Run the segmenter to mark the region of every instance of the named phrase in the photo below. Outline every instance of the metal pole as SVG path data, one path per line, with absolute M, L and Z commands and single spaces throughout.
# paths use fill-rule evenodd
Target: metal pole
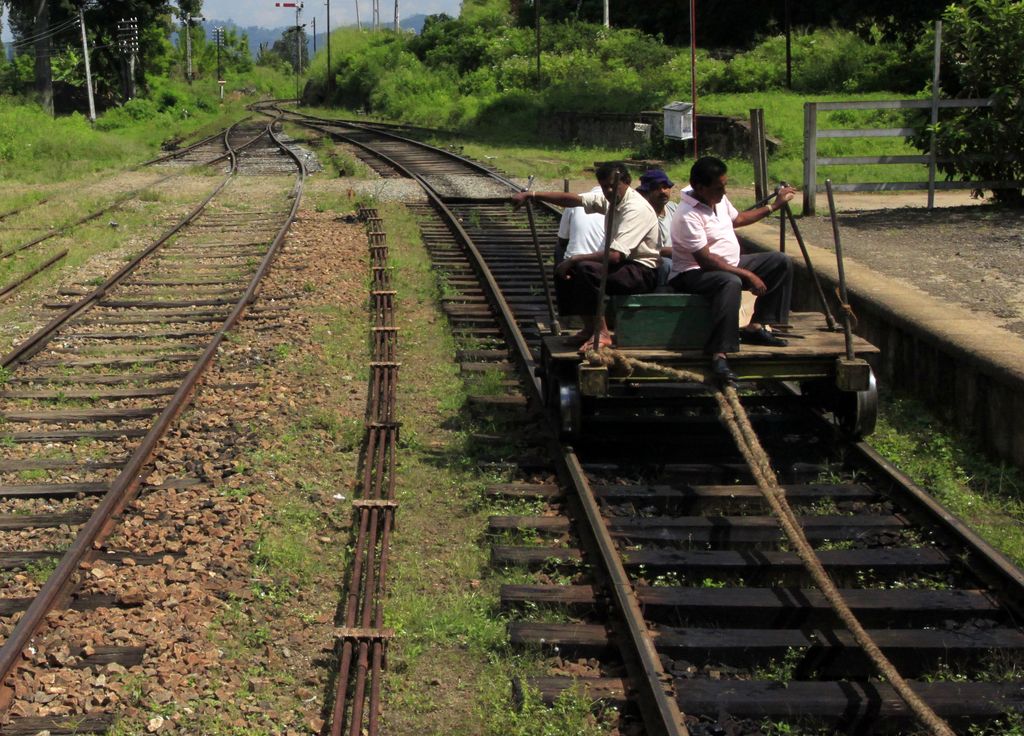
M 536 48 L 536 62 L 537 88 L 541 89 L 541 21 L 539 5 L 541 0 L 534 0 L 535 12 L 535 26 Z
M 792 61 L 791 32 L 790 0 L 785 0 L 784 7 L 784 18 L 786 46 L 786 88 L 792 90 Z
M 299 24 L 301 7 L 297 3 L 296 8 L 295 43 L 296 47 L 296 61 L 295 82 L 296 94 L 295 92 L 296 103 L 298 103 L 300 97 L 299 78 L 301 71 L 301 29 Z
M 191 86 L 193 79 L 191 44 L 191 36 L 190 32 L 191 28 L 191 14 L 186 14 L 185 19 L 184 30 L 186 46 L 186 79 Z
M 612 197 L 609 202 L 606 220 L 605 242 L 603 251 L 602 270 L 594 329 L 594 342 L 595 348 L 599 348 L 599 326 L 605 315 L 605 298 L 610 256 L 610 248 L 612 240 L 612 234 L 615 218 L 615 209 L 619 200 L 620 173 L 616 170 L 612 176 Z
M 784 228 L 787 217 L 793 229 L 794 234 L 803 256 L 808 272 L 815 287 L 829 330 L 835 331 L 835 319 L 831 312 L 818 276 L 813 266 L 805 243 L 789 204 L 785 203 L 782 208 L 783 215 L 782 220 L 782 227 Z
M 317 41 L 316 20 L 315 15 L 312 19 L 313 39 L 313 55 L 315 56 L 317 52 Z
M 394 11 L 394 31 L 396 34 L 400 32 L 399 1 L 399 0 L 395 0 Z
M 831 180 L 827 178 L 825 183 L 833 231 L 837 262 L 838 278 L 843 320 L 846 354 L 847 360 L 854 360 L 855 356 L 853 346 L 852 331 L 844 268 L 844 262 L 838 222 L 834 201 Z
M 937 145 L 936 132 L 938 121 L 938 109 L 940 90 L 940 73 L 942 21 L 935 21 L 935 36 L 933 70 L 931 110 L 931 125 L 929 155 L 929 170 L 928 209 L 934 209 L 936 168 L 936 149 Z
M 331 70 L 331 35 L 330 12 L 330 0 L 326 0 L 326 22 L 327 26 L 326 33 L 327 65 L 327 86 L 328 96 L 332 92 L 333 84 L 333 74 Z
M 692 131 L 693 149 L 694 160 L 698 157 L 697 120 L 697 96 L 696 73 L 696 0 L 689 0 L 690 18 L 691 74 Z
M 89 119 L 91 123 L 95 122 L 96 116 L 91 74 L 89 54 L 84 16 L 84 9 L 80 6 L 79 11 L 81 33 L 86 76 L 87 91 L 89 107 Z
M 358 30 L 361 30 L 361 25 L 359 13 L 359 0 L 355 0 L 355 12 L 357 27 Z
M 561 328 L 556 316 L 554 303 L 551 288 L 548 283 L 547 270 L 541 250 L 537 233 L 533 208 L 531 199 L 526 199 L 526 209 L 532 238 L 548 309 L 552 333 L 556 336 L 561 335 Z M 531 175 L 526 188 L 528 192 L 532 186 L 534 177 Z

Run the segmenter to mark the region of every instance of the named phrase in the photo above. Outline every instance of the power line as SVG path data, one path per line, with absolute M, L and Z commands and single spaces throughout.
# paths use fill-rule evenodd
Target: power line
M 15 43 L 19 43 L 30 42 L 43 37 L 52 35 L 74 27 L 78 27 L 79 21 L 76 17 L 53 26 L 49 26 L 46 31 L 41 33 L 22 37 L 16 40 Z
M 51 39 L 71 29 L 77 29 L 79 22 L 76 18 L 65 22 L 49 29 L 45 32 L 31 36 L 21 38 L 10 44 L 11 47 L 16 48 L 33 45 L 39 41 Z

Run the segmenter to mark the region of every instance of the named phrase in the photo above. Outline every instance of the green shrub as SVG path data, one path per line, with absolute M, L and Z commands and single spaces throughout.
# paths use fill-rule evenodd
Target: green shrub
M 1024 181 L 1024 161 L 1020 156 L 1024 141 L 1024 118 L 1021 114 L 1022 90 L 1024 85 L 1024 4 L 1021 0 L 967 0 L 949 7 L 945 13 L 943 90 L 947 96 L 963 98 L 994 98 L 993 106 L 987 109 L 956 109 L 942 115 L 937 130 L 937 154 L 953 160 L 939 165 L 948 177 L 966 180 Z M 1022 202 L 1020 186 L 995 189 L 997 200 L 1013 203 Z M 923 150 L 929 149 L 929 133 L 925 132 L 913 141 Z

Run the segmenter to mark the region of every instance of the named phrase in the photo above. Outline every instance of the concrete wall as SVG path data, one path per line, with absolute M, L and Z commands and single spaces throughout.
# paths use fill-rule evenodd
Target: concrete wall
M 923 401 L 958 428 L 974 436 L 993 457 L 1024 469 L 1024 338 L 986 323 L 984 316 L 934 298 L 917 289 L 885 279 L 858 264 L 845 264 L 850 302 L 859 324 L 855 332 L 882 349 L 873 366 L 881 383 L 907 392 Z M 796 243 L 789 237 L 786 249 L 797 264 L 793 300 L 794 309 L 820 311 L 820 304 Z M 837 272 L 834 253 L 808 245 L 813 264 L 834 309 Z M 752 226 L 742 231 L 744 245 L 752 250 L 776 250 L 778 241 L 777 227 Z
M 541 123 L 541 134 L 553 136 L 565 144 L 623 147 L 638 145 L 643 141 L 642 135 L 633 131 L 634 123 L 640 122 L 652 124 L 652 135 L 661 136 L 663 120 L 662 112 L 622 113 L 588 113 L 562 112 L 555 114 Z M 750 152 L 750 126 L 748 121 L 739 118 L 711 115 L 697 115 L 698 140 L 702 152 L 711 152 L 723 156 L 748 156 Z M 777 142 L 769 138 L 769 153 L 776 148 Z

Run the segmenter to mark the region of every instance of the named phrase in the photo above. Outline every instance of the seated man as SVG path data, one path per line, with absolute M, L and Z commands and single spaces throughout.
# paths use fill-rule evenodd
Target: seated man
M 671 245 L 670 228 L 672 217 L 678 206 L 676 202 L 671 201 L 672 188 L 674 184 L 662 169 L 650 169 L 640 176 L 640 183 L 636 189 L 651 205 L 659 219 L 659 249 L 661 256 L 658 278 L 658 287 L 666 286 L 671 270 Z
M 726 353 L 739 351 L 740 342 L 783 347 L 787 342 L 770 331 L 768 324 L 785 322 L 788 318 L 792 280 L 792 263 L 784 253 L 770 252 L 742 255 L 734 229 L 762 220 L 794 197 L 797 191 L 791 187 L 780 188 L 775 203 L 739 213 L 726 197 L 727 169 L 723 161 L 713 157 L 704 157 L 694 163 L 690 176 L 690 187 L 682 192 L 680 205 L 673 217 L 671 228 L 673 264 L 669 284 L 677 291 L 699 294 L 711 301 L 712 331 L 704 349 L 712 358 L 712 372 L 719 379 L 727 382 L 736 380 L 726 361 Z M 741 330 L 738 325 L 741 293 L 745 288 L 756 295 L 753 315 L 748 325 Z
M 573 256 L 603 251 L 605 232 L 605 217 L 600 213 L 586 213 L 582 207 L 566 207 L 563 212 L 560 220 L 554 261 L 555 269 L 564 260 Z M 554 278 L 554 285 L 556 301 L 560 315 L 566 316 L 573 313 L 572 300 L 572 282 L 564 279 Z M 600 194 L 601 190 L 599 186 L 595 186 L 590 193 Z
M 602 250 L 604 246 L 604 229 L 605 219 L 601 213 L 586 213 L 582 207 L 569 207 L 564 209 L 560 219 L 557 237 L 557 245 L 555 253 L 555 266 L 569 256 Z M 602 189 L 598 186 L 594 186 L 589 193 L 600 194 Z
M 617 199 L 612 230 L 608 235 L 611 239 L 606 287 L 606 294 L 630 294 L 651 292 L 656 286 L 659 255 L 658 244 L 658 220 L 653 209 L 643 197 L 629 187 L 631 178 L 623 162 L 602 164 L 595 173 L 602 192 L 582 194 L 555 192 L 518 192 L 511 197 L 516 208 L 531 198 L 564 207 L 583 207 L 587 213 L 599 212 L 607 213 L 613 193 Z M 573 309 L 583 318 L 584 329 L 574 337 L 581 342 L 580 352 L 610 346 L 612 338 L 604 318 L 596 319 L 604 256 L 603 251 L 574 255 L 563 260 L 555 269 L 556 278 L 571 281 Z M 619 175 L 617 192 L 612 190 L 615 173 Z

